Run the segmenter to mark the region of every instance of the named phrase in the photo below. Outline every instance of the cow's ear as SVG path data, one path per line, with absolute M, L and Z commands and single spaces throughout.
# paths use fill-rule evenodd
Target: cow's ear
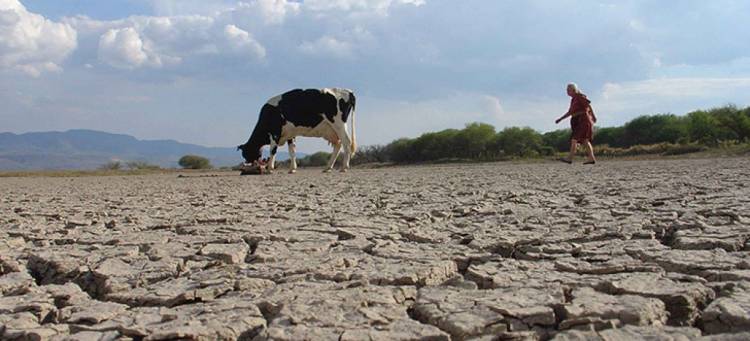
M 245 145 L 239 145 L 238 147 L 237 145 L 237 150 L 241 150 L 244 146 Z

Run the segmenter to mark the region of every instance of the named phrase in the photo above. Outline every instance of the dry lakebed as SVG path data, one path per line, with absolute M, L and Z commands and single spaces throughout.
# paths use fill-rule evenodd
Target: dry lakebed
M 463 164 L 354 169 L 347 173 L 324 174 L 311 168 L 290 176 L 283 167 L 271 175 L 243 176 L 233 172 L 166 174 L 137 176 L 0 178 L 0 340 L 580 340 L 750 340 L 750 158 L 680 160 L 603 161 L 593 166 L 547 162 Z

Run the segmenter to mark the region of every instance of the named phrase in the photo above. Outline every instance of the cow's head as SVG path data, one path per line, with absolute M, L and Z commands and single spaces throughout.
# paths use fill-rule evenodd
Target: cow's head
M 249 143 L 237 146 L 237 150 L 242 150 L 242 155 L 245 160 L 246 164 L 256 164 L 260 160 L 261 156 L 261 146 L 253 146 Z

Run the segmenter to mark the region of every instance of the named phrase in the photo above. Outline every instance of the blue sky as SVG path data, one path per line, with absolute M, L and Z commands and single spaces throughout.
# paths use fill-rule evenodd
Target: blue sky
M 490 123 L 499 129 L 509 126 L 528 126 L 543 132 L 565 127 L 553 123 L 566 110 L 569 99 L 565 94 L 565 83 L 575 81 L 591 98 L 601 126 L 619 125 L 641 114 L 681 113 L 729 104 L 750 106 L 750 1 L 606 1 L 560 0 L 556 1 L 446 0 L 119 0 L 0 0 L 0 131 L 21 132 L 85 128 L 130 134 L 143 139 L 171 139 L 210 146 L 233 146 L 245 141 L 257 118 L 259 108 L 270 97 L 296 87 L 349 87 L 358 94 L 357 133 L 359 145 L 388 143 L 394 139 L 449 128 L 458 128 L 475 121 Z M 297 145 L 303 153 L 328 149 L 324 141 L 305 140 Z

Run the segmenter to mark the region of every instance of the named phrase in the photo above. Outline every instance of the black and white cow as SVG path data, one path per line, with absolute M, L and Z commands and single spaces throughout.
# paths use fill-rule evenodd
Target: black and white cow
M 268 170 L 274 170 L 275 157 L 278 147 L 288 143 L 289 154 L 291 159 L 289 173 L 295 173 L 297 168 L 294 138 L 298 136 L 315 137 L 321 137 L 327 140 L 334 148 L 325 172 L 331 171 L 343 145 L 344 153 L 344 158 L 341 172 L 348 171 L 351 156 L 356 152 L 354 117 L 356 100 L 354 94 L 351 90 L 336 88 L 325 88 L 323 89 L 295 89 L 269 99 L 261 110 L 258 121 L 246 144 L 238 146 L 238 150 L 242 150 L 242 155 L 245 160 L 245 165 L 253 165 L 258 163 L 261 157 L 261 148 L 266 145 L 270 145 L 270 158 L 267 165 Z M 351 136 L 347 130 L 347 122 L 351 116 L 352 129 Z

